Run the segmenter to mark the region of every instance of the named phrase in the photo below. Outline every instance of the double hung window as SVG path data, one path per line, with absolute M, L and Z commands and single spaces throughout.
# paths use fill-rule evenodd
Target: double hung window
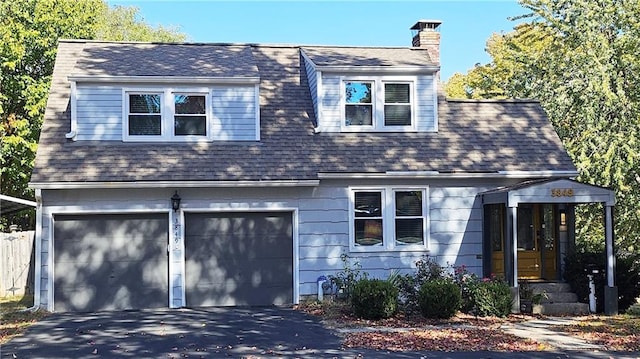
M 162 94 L 157 93 L 155 94 L 151 93 L 147 94 L 143 93 L 129 94 L 128 117 L 128 131 L 129 135 L 140 136 L 148 136 L 161 135 L 162 119 Z
M 183 140 L 207 138 L 210 132 L 209 117 L 209 97 L 207 92 L 181 92 L 164 89 L 166 90 L 145 92 L 139 91 L 125 91 L 124 140 L 136 140 L 151 141 L 158 140 L 179 141 Z
M 367 80 L 354 80 L 343 81 L 344 107 L 344 118 L 343 127 L 347 130 L 396 131 L 412 130 L 414 126 L 414 108 L 413 81 L 385 79 Z
M 427 190 L 423 188 L 416 189 L 392 188 L 374 188 L 352 189 L 351 194 L 351 216 L 352 220 L 351 229 L 351 250 L 410 250 L 427 249 L 427 201 L 426 196 Z

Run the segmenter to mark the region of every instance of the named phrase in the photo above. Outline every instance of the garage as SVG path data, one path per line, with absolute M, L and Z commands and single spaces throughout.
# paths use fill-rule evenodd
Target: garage
M 185 286 L 186 302 L 189 307 L 212 306 L 240 306 L 244 305 L 259 306 L 289 304 L 293 302 L 293 234 L 291 213 L 271 212 L 250 213 L 185 213 Z
M 169 226 L 167 213 L 138 213 L 128 214 L 54 215 L 54 310 L 80 312 L 168 307 L 168 260 L 167 251 Z

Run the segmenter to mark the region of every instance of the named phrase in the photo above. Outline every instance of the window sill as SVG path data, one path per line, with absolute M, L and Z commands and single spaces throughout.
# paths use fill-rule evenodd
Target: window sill
M 404 252 L 430 252 L 428 246 L 423 245 L 417 246 L 406 246 L 389 248 L 380 246 L 374 247 L 350 246 L 349 251 L 353 253 L 392 253 L 399 252 L 397 253 Z

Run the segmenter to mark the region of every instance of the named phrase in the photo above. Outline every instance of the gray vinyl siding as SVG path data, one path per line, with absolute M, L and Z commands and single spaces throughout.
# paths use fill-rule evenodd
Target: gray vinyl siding
M 322 78 L 322 85 L 323 97 L 321 118 L 320 120 L 324 132 L 340 132 L 342 123 L 341 80 L 341 75 L 323 73 Z M 424 75 L 418 76 L 415 85 L 415 109 L 417 112 L 414 117 L 416 121 L 416 131 L 421 132 L 434 131 L 437 129 L 435 111 L 436 96 L 434 89 L 433 76 Z
M 249 141 L 256 140 L 259 129 L 256 125 L 256 119 L 258 108 L 255 99 L 255 86 L 236 86 L 232 87 L 226 86 L 217 86 L 212 88 L 213 123 L 212 134 L 214 140 L 228 140 Z
M 437 255 L 438 261 L 441 265 L 465 265 L 470 271 L 482 276 L 482 259 L 477 257 L 482 255 L 482 219 L 483 213 L 481 199 L 476 195 L 485 188 L 473 187 L 438 187 L 432 186 L 430 190 L 430 245 L 433 254 Z
M 76 99 L 77 141 L 123 141 L 123 100 L 122 89 L 131 85 L 115 84 L 111 86 L 104 86 L 92 84 L 78 84 L 76 90 Z M 246 86 L 218 86 L 212 87 L 212 96 L 211 100 L 212 110 L 211 126 L 213 140 L 226 141 L 254 141 L 258 136 L 257 116 L 259 109 L 256 99 L 256 89 L 254 85 Z
M 322 89 L 324 93 L 322 99 L 322 107 L 321 119 L 318 120 L 323 126 L 323 131 L 328 132 L 340 132 L 342 120 L 341 97 L 341 83 L 340 76 L 334 75 L 323 74 L 322 79 Z
M 122 141 L 122 113 L 123 109 L 121 88 L 104 86 L 88 86 L 78 85 L 76 91 L 76 99 L 77 141 L 90 140 L 115 141 Z
M 302 297 L 316 295 L 318 277 L 322 275 L 334 275 L 344 268 L 340 256 L 346 252 L 353 262 L 358 261 L 371 277 L 386 278 L 394 269 L 404 273 L 414 272 L 416 261 L 427 255 L 443 266 L 464 265 L 478 275 L 482 275 L 482 205 L 478 193 L 505 183 L 476 182 L 457 185 L 448 181 L 411 181 L 393 182 L 361 180 L 357 182 L 341 181 L 324 181 L 319 187 L 275 188 L 190 188 L 177 189 L 182 199 L 181 207 L 184 212 L 275 211 L 294 213 L 294 236 L 298 242 L 298 294 Z M 354 186 L 407 186 L 414 187 L 429 186 L 429 250 L 364 252 L 350 252 L 349 247 L 349 185 Z M 173 193 L 173 189 L 114 189 L 88 190 L 43 190 L 42 273 L 40 298 L 43 306 L 47 306 L 49 269 L 47 265 L 51 257 L 49 253 L 52 216 L 57 213 L 89 213 L 140 211 L 160 211 L 169 214 L 169 199 Z M 183 304 L 182 291 L 185 275 L 182 271 L 182 252 L 177 245 L 169 257 L 174 276 L 169 279 L 175 307 Z
M 304 61 L 307 79 L 314 108 L 314 113 L 318 119 L 318 98 L 317 81 L 316 70 L 309 61 L 302 60 Z
M 437 129 L 435 110 L 435 104 L 437 95 L 434 91 L 434 76 L 419 76 L 416 84 L 415 85 L 415 98 L 417 113 L 416 120 L 416 128 L 418 132 L 429 131 L 433 131 Z

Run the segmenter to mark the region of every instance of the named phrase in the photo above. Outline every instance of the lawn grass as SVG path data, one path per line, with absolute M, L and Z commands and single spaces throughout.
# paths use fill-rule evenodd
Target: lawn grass
M 47 315 L 48 313 L 42 310 L 30 311 L 25 310 L 33 305 L 33 296 L 25 296 L 23 297 L 18 297 L 0 298 L 0 345 L 6 343 L 12 338 L 22 333 L 30 326 Z

